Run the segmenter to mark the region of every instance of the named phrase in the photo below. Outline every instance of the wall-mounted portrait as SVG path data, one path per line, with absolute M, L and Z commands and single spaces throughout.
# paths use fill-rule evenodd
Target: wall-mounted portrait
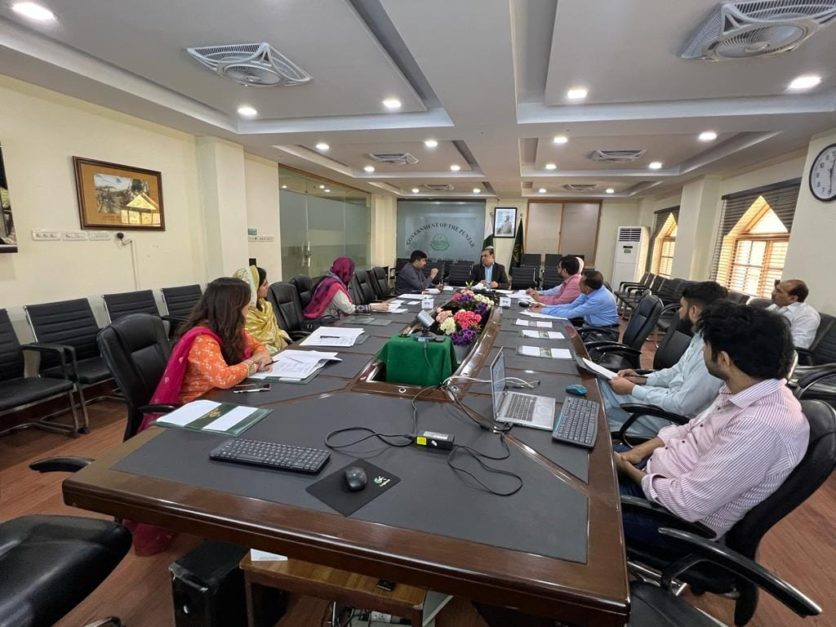
M 499 207 L 494 208 L 494 237 L 500 238 L 504 237 L 511 238 L 515 235 L 514 228 L 515 230 L 517 208 Z
M 17 241 L 12 214 L 12 208 L 6 172 L 4 164 L 2 143 L 0 143 L 0 253 L 18 252 Z
M 73 158 L 76 179 L 81 228 L 165 230 L 161 177 L 161 172 L 76 157 Z

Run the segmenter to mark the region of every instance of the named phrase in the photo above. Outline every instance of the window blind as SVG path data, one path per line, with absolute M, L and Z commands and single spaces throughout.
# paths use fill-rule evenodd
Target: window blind
M 658 258 L 658 251 L 655 250 L 656 239 L 660 233 L 669 215 L 673 215 L 675 220 L 678 222 L 679 210 L 679 206 L 675 206 L 658 210 L 655 213 L 653 228 L 651 235 L 650 241 L 653 248 L 647 259 L 646 266 L 646 270 L 650 271 L 652 267 L 654 259 Z

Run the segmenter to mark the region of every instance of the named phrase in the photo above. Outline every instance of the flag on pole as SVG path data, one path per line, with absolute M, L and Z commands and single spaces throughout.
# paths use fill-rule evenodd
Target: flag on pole
M 483 241 L 482 250 L 494 246 L 493 227 L 493 213 L 489 213 L 486 220 L 485 229 L 485 233 Z
M 517 229 L 512 255 L 510 267 L 517 267 L 521 265 L 524 253 L 524 247 L 523 222 L 520 218 Z

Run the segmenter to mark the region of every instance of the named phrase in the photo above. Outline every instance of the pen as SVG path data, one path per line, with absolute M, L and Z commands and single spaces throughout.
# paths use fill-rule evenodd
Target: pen
M 323 338 L 336 339 L 340 339 L 341 337 L 342 336 L 328 335 L 321 335 L 318 337 Z
M 255 389 L 251 389 L 233 390 L 233 393 L 245 393 L 258 392 L 269 391 L 270 388 L 259 388 Z

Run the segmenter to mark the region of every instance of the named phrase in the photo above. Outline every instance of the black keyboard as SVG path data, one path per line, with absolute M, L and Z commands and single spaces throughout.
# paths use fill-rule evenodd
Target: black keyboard
M 304 473 L 317 474 L 330 459 L 330 451 L 299 446 L 263 441 L 236 438 L 227 440 L 210 452 L 210 459 L 220 461 L 261 466 L 273 469 Z
M 555 440 L 588 448 L 592 448 L 596 440 L 599 408 L 600 406 L 598 402 L 582 398 L 567 396 L 563 402 L 560 413 L 556 420 L 552 436 Z

